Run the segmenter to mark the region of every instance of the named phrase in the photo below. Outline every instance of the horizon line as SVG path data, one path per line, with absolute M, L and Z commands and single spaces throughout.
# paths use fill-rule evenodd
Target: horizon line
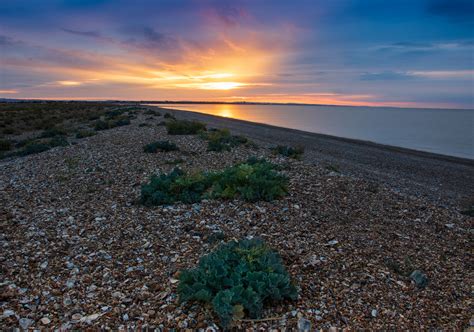
M 348 105 L 328 104 L 308 103 L 286 102 L 288 103 L 280 102 L 243 101 L 204 101 L 182 100 L 132 100 L 110 99 L 81 99 L 73 98 L 69 99 L 45 98 L 6 98 L 0 97 L 0 102 L 20 102 L 29 101 L 40 102 L 44 101 L 67 102 L 104 102 L 127 103 L 137 103 L 144 104 L 148 103 L 153 104 L 215 104 L 242 105 L 244 104 L 251 105 L 300 106 L 319 106 L 342 107 L 359 107 L 382 108 L 409 109 L 420 109 L 463 110 L 474 111 L 474 108 L 461 108 L 453 107 L 449 108 L 443 107 L 416 107 L 381 105 Z

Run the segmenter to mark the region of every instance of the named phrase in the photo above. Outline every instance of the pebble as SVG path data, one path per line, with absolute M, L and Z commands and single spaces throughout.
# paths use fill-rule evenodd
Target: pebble
M 20 327 L 24 330 L 26 330 L 35 322 L 31 319 L 27 318 L 21 318 L 19 321 L 19 323 Z
M 311 322 L 308 320 L 302 317 L 300 318 L 299 319 L 297 324 L 298 330 L 298 332 L 310 332 L 311 330 Z
M 41 318 L 40 322 L 44 325 L 48 325 L 51 321 L 48 317 L 44 317 L 42 318 Z
M 77 321 L 81 320 L 82 316 L 82 314 L 78 313 L 74 313 L 76 314 L 73 314 L 71 318 L 73 319 L 71 320 Z
M 418 288 L 422 288 L 426 287 L 429 281 L 429 280 L 426 274 L 425 274 L 419 270 L 414 270 L 410 275 L 410 277 L 415 283 Z
M 378 313 L 376 309 L 374 309 L 371 311 L 371 315 L 373 318 L 377 317 Z

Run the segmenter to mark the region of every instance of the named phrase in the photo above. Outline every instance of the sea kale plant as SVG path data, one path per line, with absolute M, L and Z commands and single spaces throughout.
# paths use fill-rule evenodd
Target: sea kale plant
M 197 301 L 212 305 L 224 328 L 229 327 L 233 320 L 241 319 L 247 316 L 254 318 L 259 318 L 265 305 L 288 299 L 295 300 L 297 296 L 297 289 L 292 283 L 279 255 L 259 239 L 245 239 L 238 241 L 233 241 L 222 245 L 215 251 L 201 258 L 197 267 L 193 269 L 182 271 L 179 277 L 178 294 L 181 302 L 190 301 Z
M 192 174 L 187 174 L 183 171 L 179 169 L 174 169 L 171 173 L 158 176 L 152 176 L 150 182 L 142 186 L 141 195 L 141 202 L 148 206 L 170 204 L 175 202 L 192 203 L 197 202 L 204 198 L 227 199 L 240 198 L 246 201 L 257 201 L 262 200 L 269 201 L 280 198 L 286 194 L 288 179 L 277 171 L 277 166 L 262 159 L 257 159 L 253 158 L 244 163 L 239 164 L 229 167 L 222 171 L 218 172 L 203 172 Z
M 254 202 L 262 200 L 265 201 L 271 201 L 285 195 L 287 191 L 287 178 L 276 171 L 277 166 L 264 160 L 258 160 L 253 163 L 253 159 L 248 162 L 229 167 L 214 177 L 213 185 L 209 193 L 210 198 L 217 198 L 230 199 L 238 197 L 246 201 Z
M 214 129 L 206 132 L 202 132 L 201 135 L 202 138 L 208 141 L 208 151 L 214 151 L 218 152 L 225 151 L 230 151 L 234 147 L 239 145 L 248 143 L 250 141 L 246 137 L 242 136 L 235 135 L 231 135 L 229 129 Z
M 167 132 L 171 135 L 194 135 L 206 130 L 206 124 L 196 121 L 182 120 L 173 120 L 166 123 Z
M 304 148 L 302 147 L 292 147 L 280 145 L 277 146 L 271 149 L 274 154 L 279 154 L 288 157 L 300 160 L 304 152 Z
M 158 141 L 145 145 L 144 148 L 144 152 L 149 153 L 155 153 L 159 151 L 167 152 L 180 150 L 176 144 L 168 141 Z
M 141 191 L 141 201 L 143 204 L 148 206 L 172 204 L 178 201 L 185 203 L 194 203 L 200 201 L 204 192 L 210 187 L 211 183 L 209 176 L 201 173 L 189 175 L 180 169 L 176 167 L 171 173 L 158 176 L 152 176 L 150 182 L 142 186 Z

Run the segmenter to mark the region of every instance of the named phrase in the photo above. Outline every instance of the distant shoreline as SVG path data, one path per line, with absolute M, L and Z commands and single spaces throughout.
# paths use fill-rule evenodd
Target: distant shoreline
M 24 98 L 20 99 L 6 98 L 0 98 L 0 102 L 14 103 L 19 102 L 97 102 L 125 104 L 138 104 L 171 105 L 175 104 L 190 105 L 200 105 L 198 104 L 207 105 L 216 105 L 220 104 L 231 105 L 262 105 L 285 106 L 316 106 L 339 107 L 343 108 L 347 107 L 358 108 L 374 108 L 397 109 L 415 109 L 438 110 L 453 110 L 474 111 L 474 108 L 457 108 L 435 107 L 415 107 L 387 106 L 379 105 L 381 106 L 365 105 L 346 105 L 324 104 L 302 103 L 286 103 L 242 101 L 231 102 L 221 101 L 188 101 L 184 100 L 176 101 L 171 101 L 167 100 L 163 101 L 129 100 L 101 99 L 65 99 L 61 100 L 53 99 L 38 99 L 34 98 L 30 99 Z

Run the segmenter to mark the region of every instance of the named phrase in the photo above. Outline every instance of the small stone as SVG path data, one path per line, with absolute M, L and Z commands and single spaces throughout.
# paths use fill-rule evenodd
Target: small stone
M 326 245 L 329 246 L 333 246 L 339 243 L 339 241 L 334 239 L 334 240 L 329 241 Z
M 20 327 L 24 330 L 26 330 L 35 322 L 31 319 L 27 318 L 21 318 L 19 321 L 19 323 Z
M 103 314 L 97 313 L 94 314 L 82 317 L 80 320 L 82 321 L 80 322 L 84 322 L 88 324 L 91 324 L 92 322 L 93 321 L 100 317 Z
M 45 262 L 41 263 L 40 268 L 42 269 L 46 269 L 48 265 L 48 261 L 43 261 Z
M 422 273 L 420 270 L 416 270 L 411 273 L 410 277 L 415 283 L 418 288 L 422 288 L 426 287 L 429 281 L 429 280 L 426 274 Z
M 297 324 L 298 328 L 298 332 L 310 332 L 311 330 L 311 322 L 308 320 L 302 317 L 300 318 L 299 319 Z
M 80 313 L 76 313 L 74 314 L 73 314 L 71 318 L 73 319 L 71 320 L 77 321 L 81 320 L 82 316 Z
M 445 224 L 446 227 L 451 229 L 454 228 L 455 224 L 451 223 L 447 223 L 449 224 Z
M 48 317 L 44 317 L 40 319 L 41 324 L 46 325 L 48 325 L 51 321 Z
M 170 278 L 170 282 L 173 284 L 177 283 L 179 280 L 174 278 Z
M 129 317 L 127 313 L 125 314 L 124 314 L 122 318 L 123 318 L 124 321 L 128 321 L 129 319 Z
M 117 298 L 121 298 L 125 296 L 123 293 L 117 291 L 113 293 L 112 292 L 112 297 Z
M 66 307 L 67 306 L 72 304 L 72 301 L 70 297 L 68 296 L 66 296 L 65 298 L 64 296 L 63 303 Z
M 14 314 L 16 313 L 12 310 L 4 310 L 2 317 L 4 318 L 8 318 L 8 317 L 16 315 Z
M 378 313 L 376 309 L 374 309 L 371 311 L 371 315 L 373 318 L 377 317 Z
M 73 279 L 69 279 L 68 281 L 67 279 L 66 286 L 69 288 L 73 288 L 75 284 L 75 280 Z

